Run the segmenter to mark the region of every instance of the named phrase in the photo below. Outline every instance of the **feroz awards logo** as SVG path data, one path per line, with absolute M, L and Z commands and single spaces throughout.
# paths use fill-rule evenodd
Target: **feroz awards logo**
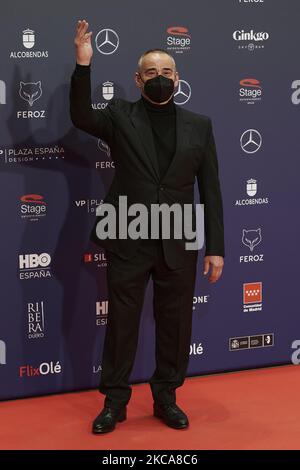
M 30 108 L 32 108 L 36 101 L 40 99 L 42 95 L 42 86 L 40 80 L 36 82 L 26 82 L 20 81 L 19 90 L 19 94 L 20 98 L 28 103 Z M 27 110 L 17 111 L 17 118 L 29 119 L 36 118 L 45 118 L 46 116 L 45 110 L 31 110 Z
M 254 7 L 260 5 L 261 7 L 264 3 L 264 0 L 237 0 L 239 4 L 244 5 L 246 7 Z
M 107 156 L 109 159 L 111 155 L 111 151 L 109 146 L 106 142 L 99 138 L 97 142 L 98 148 L 107 155 Z
M 33 82 L 25 82 L 21 81 L 20 84 L 19 91 L 19 95 L 23 100 L 27 101 L 30 107 L 32 107 L 34 102 L 39 99 L 42 95 L 41 81 Z
M 249 248 L 252 253 L 253 251 L 255 246 L 257 246 L 262 240 L 261 229 L 260 227 L 256 229 L 243 229 L 242 232 L 242 243 Z
M 247 229 L 243 228 L 242 231 L 242 243 L 249 248 L 249 249 L 251 253 L 250 255 L 241 255 L 239 258 L 240 263 L 242 262 L 246 263 L 251 262 L 263 262 L 264 260 L 264 256 L 262 253 L 258 254 L 254 254 L 254 248 L 260 244 L 262 240 L 262 230 L 260 226 L 259 228 L 255 229 Z

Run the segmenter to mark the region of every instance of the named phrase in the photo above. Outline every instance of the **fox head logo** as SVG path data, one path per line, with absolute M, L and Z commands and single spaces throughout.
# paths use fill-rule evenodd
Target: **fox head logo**
M 32 106 L 34 102 L 35 101 L 41 97 L 42 93 L 41 85 L 41 81 L 37 81 L 39 82 L 30 82 L 24 83 L 26 82 L 20 82 L 20 86 L 19 93 L 20 97 L 29 103 L 30 106 Z
M 262 239 L 261 232 L 261 228 L 259 228 L 255 230 L 249 230 L 243 229 L 242 241 L 244 245 L 248 246 L 250 249 L 252 253 L 254 248 L 254 247 L 258 245 L 261 241 Z

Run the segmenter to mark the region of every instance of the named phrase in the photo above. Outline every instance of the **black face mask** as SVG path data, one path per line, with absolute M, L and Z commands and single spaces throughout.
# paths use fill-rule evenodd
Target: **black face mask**
M 144 88 L 144 92 L 148 98 L 155 102 L 160 103 L 167 101 L 171 97 L 174 90 L 174 82 L 173 80 L 162 75 L 157 75 L 156 77 L 149 79 L 145 82 Z

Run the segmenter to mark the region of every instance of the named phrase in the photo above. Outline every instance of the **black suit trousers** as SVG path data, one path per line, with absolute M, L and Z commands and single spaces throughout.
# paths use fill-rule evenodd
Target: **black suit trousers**
M 130 401 L 132 391 L 129 380 L 136 354 L 138 339 L 140 319 L 147 285 L 151 277 L 153 283 L 153 311 L 155 322 L 155 348 L 156 368 L 149 382 L 154 400 L 158 403 L 176 403 L 176 388 L 183 384 L 188 366 L 192 326 L 193 298 L 197 265 L 198 251 L 186 251 L 185 262 L 183 267 L 179 269 L 170 269 L 165 261 L 162 241 L 148 238 L 141 241 L 136 251 L 130 259 L 124 259 L 110 250 L 106 250 L 107 261 L 108 313 L 102 359 L 102 372 L 98 391 L 105 395 L 105 404 L 114 407 L 125 405 Z

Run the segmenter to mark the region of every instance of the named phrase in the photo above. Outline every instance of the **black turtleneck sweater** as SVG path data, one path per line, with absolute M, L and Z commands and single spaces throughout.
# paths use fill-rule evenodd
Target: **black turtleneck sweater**
M 149 117 L 151 124 L 153 136 L 160 173 L 160 179 L 162 179 L 169 166 L 174 155 L 176 144 L 176 111 L 173 96 L 170 101 L 164 105 L 154 104 L 149 101 L 141 95 L 141 98 Z M 162 239 L 162 215 L 160 212 L 159 217 L 159 239 Z M 148 228 L 149 226 L 148 232 L 149 238 L 151 231 L 151 219 L 149 215 Z
M 141 98 L 150 119 L 157 156 L 161 178 L 163 177 L 170 164 L 175 152 L 176 144 L 176 111 L 173 96 L 170 101 L 164 105 L 154 104 L 149 101 L 141 95 Z

